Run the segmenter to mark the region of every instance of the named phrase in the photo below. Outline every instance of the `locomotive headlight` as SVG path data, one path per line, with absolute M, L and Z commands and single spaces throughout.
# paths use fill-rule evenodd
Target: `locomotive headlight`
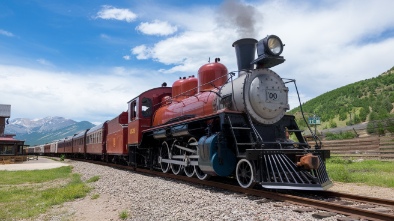
M 251 62 L 251 64 L 256 64 L 256 68 L 270 68 L 275 66 L 284 62 L 286 60 L 281 56 L 280 56 L 283 51 L 284 44 L 282 42 L 280 38 L 275 35 L 269 35 L 263 39 L 259 40 L 257 44 L 257 50 L 258 58 Z
M 269 35 L 271 36 L 268 36 L 263 40 L 265 48 L 267 53 L 274 56 L 278 56 L 282 53 L 283 49 L 283 45 L 282 42 L 279 37 L 278 37 L 274 35 Z

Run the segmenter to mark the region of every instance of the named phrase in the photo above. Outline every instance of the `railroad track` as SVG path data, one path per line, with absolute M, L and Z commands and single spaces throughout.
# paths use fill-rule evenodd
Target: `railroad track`
M 258 189 L 245 189 L 235 184 L 208 180 L 200 180 L 196 178 L 190 178 L 186 176 L 181 176 L 168 173 L 163 173 L 160 171 L 138 168 L 134 168 L 129 166 L 119 165 L 96 161 L 91 161 L 83 160 L 86 162 L 109 166 L 116 168 L 164 178 L 169 178 L 186 182 L 203 185 L 233 192 L 281 201 L 295 204 L 306 207 L 310 207 L 329 212 L 345 215 L 355 219 L 378 220 L 394 220 L 394 201 L 376 198 L 348 194 L 329 191 L 302 191 L 293 192 L 287 191 L 277 192 Z

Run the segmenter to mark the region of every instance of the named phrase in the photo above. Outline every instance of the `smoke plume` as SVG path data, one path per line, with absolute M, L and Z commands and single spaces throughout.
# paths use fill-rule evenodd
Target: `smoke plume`
M 239 38 L 246 38 L 244 37 L 252 38 L 256 36 L 255 29 L 254 25 L 257 19 L 261 19 L 263 17 L 259 13 L 255 7 L 246 4 L 237 0 L 225 0 L 219 9 L 218 14 L 218 24 L 226 28 L 230 28 L 234 29 L 237 33 Z

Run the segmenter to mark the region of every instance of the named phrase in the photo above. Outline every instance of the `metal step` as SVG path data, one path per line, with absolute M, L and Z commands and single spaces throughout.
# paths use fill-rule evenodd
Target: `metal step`
M 256 143 L 235 143 L 238 145 L 256 145 Z
M 304 132 L 304 130 L 286 130 L 289 132 Z
M 232 129 L 243 130 L 249 130 L 252 128 L 246 127 L 233 127 L 231 126 Z

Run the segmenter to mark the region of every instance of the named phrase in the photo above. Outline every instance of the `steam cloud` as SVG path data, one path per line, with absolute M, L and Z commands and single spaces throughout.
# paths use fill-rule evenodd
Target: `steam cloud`
M 218 12 L 218 23 L 222 26 L 229 28 L 234 28 L 237 33 L 239 38 L 243 38 L 247 37 L 252 38 L 256 36 L 254 25 L 257 19 L 262 17 L 254 6 L 248 5 L 237 0 L 226 0 L 220 7 Z

